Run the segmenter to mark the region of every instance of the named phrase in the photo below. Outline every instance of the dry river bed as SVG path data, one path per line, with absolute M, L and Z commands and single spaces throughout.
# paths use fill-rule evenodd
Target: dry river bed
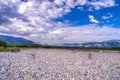
M 84 51 L 76 50 L 58 49 L 24 49 L 19 52 L 14 53 L 8 52 L 0 52 L 0 80 L 120 80 L 120 52 L 114 51 L 101 51 L 97 52 L 93 51 Z

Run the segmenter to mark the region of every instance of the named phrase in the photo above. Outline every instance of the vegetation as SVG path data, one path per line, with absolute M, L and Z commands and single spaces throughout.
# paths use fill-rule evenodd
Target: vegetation
M 108 50 L 112 50 L 110 51 L 115 50 L 120 51 L 120 47 L 109 47 L 101 48 L 89 47 L 51 47 L 54 48 L 67 49 L 76 50 L 89 51 L 99 52 L 99 50 L 104 50 L 102 51 Z
M 13 46 L 9 47 L 5 41 L 0 40 L 0 52 L 4 52 L 8 51 L 13 52 L 17 52 L 21 50 L 17 47 Z
M 21 48 L 54 48 L 51 46 L 45 46 L 37 44 L 25 45 L 17 45 L 13 44 L 15 45 L 8 45 L 9 47 L 13 47 L 13 46 Z
M 116 50 L 120 51 L 120 47 L 115 47 L 101 48 L 87 47 L 68 47 L 58 46 L 54 46 L 42 45 L 36 44 L 32 44 L 30 45 L 9 45 L 7 46 L 11 47 L 15 46 L 13 47 L 24 48 L 45 48 L 49 49 L 50 48 L 55 49 L 53 48 L 58 49 L 65 49 L 78 50 L 88 51 L 92 51 L 99 52 L 99 50 L 104 50 L 102 51 L 109 50 Z
M 93 56 L 90 52 L 88 55 L 89 60 L 90 59 L 92 59 L 92 55 Z
M 35 54 L 31 53 L 32 59 L 35 59 L 36 55 L 35 57 Z
M 13 52 L 17 52 L 20 51 L 20 48 L 47 48 L 47 49 L 51 48 L 64 49 L 69 49 L 73 50 L 74 53 L 74 50 L 78 49 L 77 50 L 91 51 L 99 52 L 99 50 L 103 50 L 103 52 L 106 50 L 119 50 L 120 52 L 120 47 L 114 47 L 104 48 L 100 48 L 86 47 L 88 48 L 82 47 L 65 47 L 55 46 L 51 46 L 45 45 L 45 46 L 37 44 L 25 45 L 21 45 L 15 44 L 9 45 L 4 41 L 0 40 L 0 52 L 7 51 Z
M 6 48 L 7 47 L 7 43 L 4 41 L 0 40 L 0 47 Z

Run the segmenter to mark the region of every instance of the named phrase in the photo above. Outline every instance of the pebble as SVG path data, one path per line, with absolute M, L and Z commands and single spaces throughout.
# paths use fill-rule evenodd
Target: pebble
M 86 51 L 82 51 L 76 50 L 74 54 L 72 54 L 73 52 L 72 50 L 58 49 L 25 49 L 27 50 L 23 50 L 17 53 L 13 53 L 1 52 L 0 55 L 0 80 L 120 80 L 120 54 L 116 52 L 117 53 L 113 52 L 113 53 L 109 51 L 109 53 L 105 52 L 98 52 Z M 89 58 L 89 53 L 93 54 L 92 55 L 92 58 Z M 36 56 L 34 58 L 34 59 L 31 58 L 31 54 Z

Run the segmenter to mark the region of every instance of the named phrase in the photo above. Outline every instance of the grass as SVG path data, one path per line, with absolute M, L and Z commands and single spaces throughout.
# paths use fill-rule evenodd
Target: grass
M 0 47 L 0 52 L 6 51 L 5 50 L 5 48 L 4 47 Z
M 19 48 L 15 47 L 11 47 L 3 48 L 5 47 L 0 47 L 0 52 L 19 52 L 21 50 Z

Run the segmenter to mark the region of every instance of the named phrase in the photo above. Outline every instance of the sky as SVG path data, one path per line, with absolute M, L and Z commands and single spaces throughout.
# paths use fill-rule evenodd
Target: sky
M 5 35 L 7 35 L 21 37 L 28 39 L 41 44 L 55 44 L 70 43 L 74 43 L 93 42 L 97 42 L 111 40 L 120 40 L 120 0 L 0 0 L 0 34 Z

